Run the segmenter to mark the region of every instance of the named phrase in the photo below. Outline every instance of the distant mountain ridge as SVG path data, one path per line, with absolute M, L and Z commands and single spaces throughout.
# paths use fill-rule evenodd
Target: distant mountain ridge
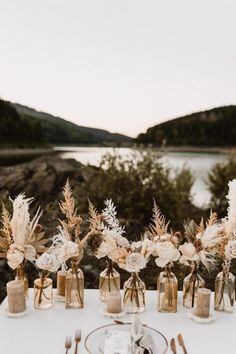
M 151 144 L 159 146 L 165 145 L 172 146 L 187 146 L 210 147 L 223 147 L 236 146 L 236 105 L 229 106 L 223 106 L 177 118 L 168 121 L 151 127 L 144 133 L 138 135 L 136 142 L 140 144 Z
M 32 108 L 16 103 L 10 103 L 22 117 L 34 119 L 40 121 L 44 137 L 48 143 L 55 144 L 92 144 L 115 143 L 113 144 L 126 143 L 131 142 L 133 139 L 127 136 L 117 133 L 111 133 L 108 131 L 101 129 L 80 126 L 59 117 L 54 116 L 50 114 L 44 112 L 40 112 Z

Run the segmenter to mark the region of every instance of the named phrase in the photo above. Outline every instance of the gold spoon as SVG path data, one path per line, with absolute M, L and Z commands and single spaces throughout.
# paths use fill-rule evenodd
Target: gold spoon
M 174 354 L 176 354 L 176 347 L 175 340 L 173 337 L 170 342 L 171 349 Z
M 180 346 L 182 347 L 184 354 L 187 354 L 187 352 L 183 339 L 182 334 L 178 334 L 178 341 Z

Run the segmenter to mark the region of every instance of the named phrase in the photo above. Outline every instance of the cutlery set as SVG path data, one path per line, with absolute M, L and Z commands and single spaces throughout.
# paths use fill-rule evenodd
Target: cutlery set
M 81 340 L 81 330 L 79 329 L 77 330 L 76 330 L 74 339 L 75 341 L 75 347 L 74 354 L 77 354 L 78 352 L 78 345 Z M 65 347 L 66 351 L 65 352 L 66 354 L 69 353 L 70 348 L 71 350 L 72 344 L 72 340 L 70 336 L 67 336 L 65 342 Z
M 184 354 L 188 354 L 183 340 L 182 334 L 178 334 L 177 338 L 178 340 L 179 345 L 181 346 Z M 170 347 L 173 354 L 176 354 L 177 352 L 175 340 L 173 337 L 170 342 Z

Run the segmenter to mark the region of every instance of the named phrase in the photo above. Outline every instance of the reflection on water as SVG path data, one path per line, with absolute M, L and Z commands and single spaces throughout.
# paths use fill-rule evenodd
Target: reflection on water
M 184 166 L 189 167 L 193 174 L 195 181 L 192 190 L 194 204 L 201 207 L 208 205 L 210 198 L 210 193 L 208 192 L 206 184 L 204 183 L 211 168 L 218 162 L 224 161 L 227 159 L 227 155 L 223 154 L 209 153 L 195 153 L 169 152 L 162 156 L 161 160 L 167 165 L 174 168 L 179 168 Z M 108 152 L 113 153 L 115 149 L 111 148 L 87 147 L 70 147 L 66 148 L 54 148 L 58 151 L 63 151 L 58 154 L 63 158 L 73 158 L 84 164 L 89 164 L 98 166 L 102 156 Z M 128 148 L 118 148 L 116 149 L 123 157 L 130 156 L 132 149 Z

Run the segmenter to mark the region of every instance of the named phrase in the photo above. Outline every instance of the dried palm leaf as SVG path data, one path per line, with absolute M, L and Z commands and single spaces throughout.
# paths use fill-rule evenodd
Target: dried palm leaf
M 206 225 L 208 227 L 214 225 L 218 220 L 218 216 L 216 212 L 213 212 L 211 209 L 209 219 L 207 220 Z
M 185 236 L 187 240 L 187 241 L 193 243 L 196 238 L 197 233 L 198 235 L 199 225 L 193 220 L 188 221 L 184 223 Z

